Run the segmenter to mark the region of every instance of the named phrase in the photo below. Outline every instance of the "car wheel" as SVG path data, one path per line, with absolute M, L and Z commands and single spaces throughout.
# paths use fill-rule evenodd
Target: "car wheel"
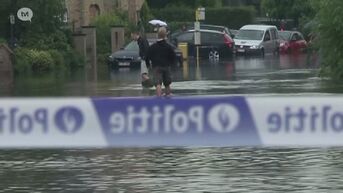
M 178 61 L 177 59 L 177 67 L 182 67 L 183 65 L 183 59 L 181 57 Z
M 291 53 L 291 48 L 290 47 L 286 49 L 288 50 L 286 51 L 288 55 L 289 54 Z
M 209 53 L 209 60 L 214 61 L 219 61 L 220 57 L 220 55 L 218 51 L 216 50 L 211 50 Z
M 109 64 L 109 68 L 112 69 L 118 69 L 119 68 L 118 64 L 117 64 L 114 62 L 110 62 Z
M 263 48 L 261 50 L 261 56 L 264 57 L 265 56 L 265 52 Z

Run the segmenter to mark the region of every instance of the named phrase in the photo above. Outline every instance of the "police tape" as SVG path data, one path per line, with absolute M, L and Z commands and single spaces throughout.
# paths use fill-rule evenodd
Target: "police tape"
M 5 99 L 0 99 L 0 148 L 96 148 L 121 147 L 202 146 L 288 146 L 343 146 L 343 99 L 339 97 L 248 97 L 216 96 L 200 96 L 198 97 L 174 97 L 169 99 L 150 97 L 152 98 L 87 98 Z

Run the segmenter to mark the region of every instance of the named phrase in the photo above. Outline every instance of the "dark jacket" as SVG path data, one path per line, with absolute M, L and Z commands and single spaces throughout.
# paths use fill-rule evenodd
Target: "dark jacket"
M 139 37 L 137 41 L 137 43 L 139 47 L 139 56 L 143 59 L 145 59 L 146 54 L 149 47 L 149 42 L 147 41 L 148 40 L 142 37 Z
M 172 67 L 176 62 L 176 55 L 174 50 L 172 46 L 165 41 L 167 40 L 160 40 L 149 47 L 146 57 L 146 64 L 149 68 L 150 64 L 150 62 L 152 63 L 152 67 Z

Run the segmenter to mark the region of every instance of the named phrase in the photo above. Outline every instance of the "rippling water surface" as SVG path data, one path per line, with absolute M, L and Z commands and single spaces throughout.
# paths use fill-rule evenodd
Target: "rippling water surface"
M 339 192 L 343 191 L 342 181 L 343 177 L 343 149 L 338 148 L 326 149 L 287 149 L 233 148 L 180 148 L 176 149 L 170 148 L 160 149 L 130 149 L 94 150 L 68 150 L 0 151 L 0 171 L 1 177 L 0 192 L 129 192 L 149 193 L 154 192 L 211 192 L 215 193 L 220 192 L 299 192 L 308 193 Z

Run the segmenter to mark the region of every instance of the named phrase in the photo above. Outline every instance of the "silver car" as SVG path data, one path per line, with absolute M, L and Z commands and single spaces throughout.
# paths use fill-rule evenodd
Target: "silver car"
M 246 25 L 241 28 L 238 32 L 234 39 L 235 43 L 235 50 L 237 54 L 248 54 L 255 53 L 263 55 L 266 53 L 278 53 L 279 49 L 280 42 L 278 32 L 276 26 L 264 25 Z

